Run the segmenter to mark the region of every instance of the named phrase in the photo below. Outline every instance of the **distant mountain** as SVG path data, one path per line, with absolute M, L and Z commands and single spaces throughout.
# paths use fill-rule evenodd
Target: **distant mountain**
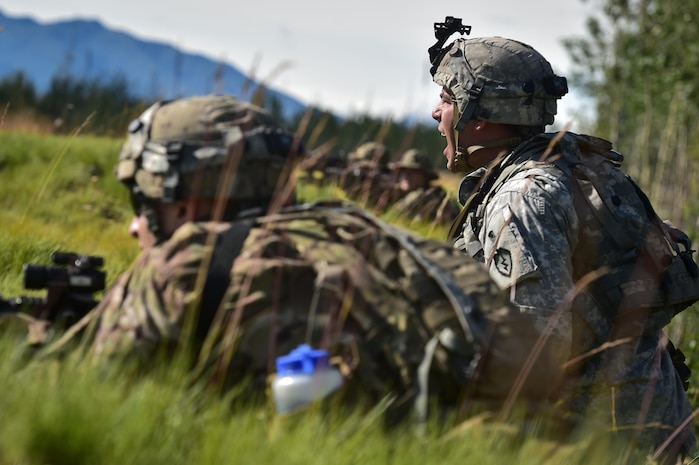
M 114 76 L 120 75 L 128 81 L 130 95 L 146 100 L 202 94 L 220 91 L 241 97 L 247 79 L 245 74 L 231 65 L 196 54 L 186 53 L 169 44 L 138 39 L 126 33 L 107 28 L 98 21 L 79 19 L 42 24 L 30 18 L 5 16 L 0 9 L 0 79 L 21 70 L 32 81 L 38 93 L 43 93 L 48 89 L 52 78 L 60 71 L 76 78 L 91 81 L 98 78 L 108 83 Z M 283 116 L 288 117 L 304 110 L 307 106 L 300 101 L 271 87 L 267 92 L 280 100 Z

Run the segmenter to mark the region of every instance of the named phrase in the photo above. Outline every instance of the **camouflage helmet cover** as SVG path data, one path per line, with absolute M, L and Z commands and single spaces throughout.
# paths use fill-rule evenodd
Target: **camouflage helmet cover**
M 351 164 L 386 166 L 390 157 L 390 153 L 386 146 L 380 143 L 374 142 L 365 142 L 348 155 L 348 162 Z
M 232 167 L 236 175 L 223 195 L 230 199 L 270 198 L 278 186 L 279 178 L 294 144 L 293 136 L 282 130 L 271 115 L 260 108 L 225 95 L 206 95 L 155 103 L 130 124 L 127 139 L 123 144 L 116 170 L 117 178 L 131 188 L 133 192 L 167 203 L 195 196 L 202 198 L 214 198 L 218 196 L 219 183 L 224 174 L 232 174 L 225 167 Z
M 450 90 L 454 95 L 459 113 L 454 129 L 461 130 L 469 120 L 474 118 L 498 123 L 529 126 L 543 126 L 553 123 L 557 109 L 556 100 L 568 93 L 566 78 L 555 75 L 550 64 L 542 55 L 529 45 L 513 40 L 500 37 L 471 38 L 459 38 L 446 48 L 433 73 L 434 82 Z
M 436 179 L 438 176 L 426 152 L 418 149 L 410 149 L 402 155 L 399 161 L 391 163 L 389 163 L 389 167 L 393 170 L 406 169 L 413 169 L 422 171 L 430 180 Z

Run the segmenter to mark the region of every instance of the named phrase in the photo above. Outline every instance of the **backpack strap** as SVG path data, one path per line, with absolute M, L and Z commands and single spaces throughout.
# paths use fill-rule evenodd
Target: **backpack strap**
M 611 236 L 618 246 L 626 250 L 634 248 L 636 245 L 613 214 L 612 214 L 599 193 L 600 189 L 594 182 L 595 178 L 594 174 L 585 166 L 581 163 L 574 166 L 573 171 L 576 185 L 580 195 L 574 196 L 574 201 L 576 205 L 576 210 L 582 211 L 583 205 L 582 200 L 585 200 L 590 209 Z
M 195 336 L 197 341 L 203 341 L 207 334 L 226 291 L 230 283 L 230 274 L 233 262 L 239 254 L 248 235 L 255 222 L 255 218 L 246 218 L 232 222 L 230 228 L 218 235 L 212 256 L 202 294 Z
M 474 205 L 480 206 L 487 195 L 491 192 L 492 188 L 502 182 L 512 174 L 517 165 L 507 165 L 500 170 L 501 163 L 497 162 L 487 169 L 481 172 L 477 177 L 477 181 L 473 187 L 477 187 L 463 202 L 463 208 L 453 222 L 447 235 L 447 239 L 452 245 L 459 238 L 463 230 L 467 215 L 472 211 Z M 460 191 L 460 196 L 463 195 L 462 191 L 462 186 L 469 176 L 461 180 Z
M 545 153 L 546 149 L 556 134 L 539 134 L 519 144 L 509 153 L 502 152 L 478 178 L 477 188 L 462 202 L 463 208 L 452 224 L 447 235 L 447 240 L 453 245 L 459 237 L 462 231 L 468 214 L 473 209 L 472 205 L 478 205 L 481 209 L 486 196 L 491 195 L 495 190 L 515 173 L 529 158 L 520 156 L 526 152 Z M 465 196 L 460 187 L 459 197 Z M 462 185 L 467 178 L 468 174 L 462 181 Z
M 417 418 L 417 427 L 419 433 L 424 433 L 427 423 L 429 415 L 429 379 L 432 363 L 435 359 L 438 348 L 440 345 L 453 353 L 461 354 L 466 360 L 469 356 L 474 355 L 474 361 L 468 366 L 458 367 L 465 371 L 468 377 L 473 375 L 480 359 L 479 354 L 473 354 L 470 348 L 464 343 L 464 339 L 458 335 L 449 327 L 445 327 L 438 331 L 426 344 L 423 358 L 420 363 L 417 372 L 416 395 L 414 404 Z
M 449 230 L 446 238 L 449 243 L 453 244 L 455 240 L 459 237 L 460 233 L 463 229 L 464 224 L 469 211 L 468 205 L 470 204 L 470 199 L 463 207 L 457 216 L 452 223 Z

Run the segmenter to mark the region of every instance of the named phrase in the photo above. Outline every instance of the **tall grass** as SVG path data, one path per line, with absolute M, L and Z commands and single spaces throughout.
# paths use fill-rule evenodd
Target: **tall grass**
M 422 465 L 430 463 L 469 465 L 493 463 L 542 464 L 588 464 L 649 463 L 646 452 L 612 443 L 605 431 L 593 431 L 562 444 L 538 435 L 536 425 L 513 422 L 505 424 L 478 417 L 450 428 L 433 423 L 426 436 L 416 436 L 410 427 L 387 430 L 373 411 L 318 407 L 289 417 L 275 417 L 269 403 L 243 403 L 232 393 L 223 399 L 189 380 L 183 361 L 164 362 L 148 374 L 136 377 L 118 367 L 98 367 L 66 361 L 38 361 L 25 355 L 23 326 L 14 318 L 0 319 L 0 378 L 5 381 L 0 396 L 0 464 L 217 464 L 381 464 Z M 109 282 L 128 266 L 137 254 L 136 243 L 125 233 L 130 215 L 125 189 L 117 183 L 112 172 L 120 142 L 105 138 L 38 135 L 0 131 L 0 268 L 0 291 L 5 297 L 22 293 L 21 265 L 28 262 L 48 264 L 50 253 L 58 249 L 105 256 Z M 341 195 L 334 186 L 299 185 L 299 197 L 307 201 Z M 388 210 L 383 218 L 428 236 L 442 238 L 447 231 L 424 224 L 408 224 Z
M 117 371 L 70 363 L 25 361 L 18 349 L 17 341 L 5 333 L 0 341 L 0 376 L 6 381 L 0 401 L 0 464 L 51 464 L 58 465 L 146 463 L 150 465 L 280 463 L 293 465 L 334 464 L 380 464 L 423 465 L 427 463 L 460 464 L 516 463 L 521 465 L 558 464 L 617 464 L 628 451 L 593 436 L 577 442 L 559 444 L 526 436 L 518 426 L 483 422 L 477 419 L 449 431 L 436 426 L 428 436 L 416 436 L 409 428 L 386 430 L 376 417 L 339 409 L 314 409 L 286 417 L 274 417 L 266 404 L 243 405 L 230 398 L 212 397 L 200 386 L 183 387 L 185 376 L 179 366 L 170 366 L 137 378 L 128 377 Z M 644 463 L 643 455 L 631 450 L 631 463 Z

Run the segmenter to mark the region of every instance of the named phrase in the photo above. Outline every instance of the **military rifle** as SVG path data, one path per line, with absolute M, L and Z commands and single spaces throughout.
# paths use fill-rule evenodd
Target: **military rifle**
M 28 290 L 46 290 L 46 297 L 21 296 L 5 299 L 0 296 L 0 314 L 21 312 L 29 314 L 34 318 L 52 322 L 59 322 L 63 325 L 69 325 L 77 321 L 97 305 L 98 301 L 94 299 L 94 294 L 105 289 L 106 273 L 100 269 L 104 266 L 104 257 L 78 254 L 71 252 L 54 252 L 51 257 L 53 264 L 58 266 L 45 266 L 33 264 L 24 264 L 23 268 L 24 280 L 24 288 Z

